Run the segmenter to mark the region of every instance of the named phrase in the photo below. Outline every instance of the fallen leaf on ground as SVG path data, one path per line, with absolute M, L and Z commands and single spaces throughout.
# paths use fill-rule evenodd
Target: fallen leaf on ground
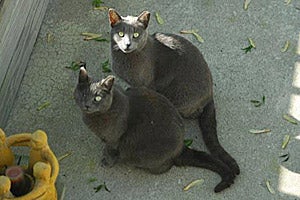
M 245 53 L 251 52 L 252 48 L 256 48 L 256 46 L 254 42 L 251 38 L 248 38 L 249 46 L 248 46 L 244 48 L 241 49 L 245 51 Z
M 37 111 L 40 111 L 50 106 L 50 102 L 46 102 L 42 104 L 37 108 Z
M 194 38 L 195 36 L 197 40 L 201 43 L 205 42 L 204 41 L 204 40 L 197 32 L 197 30 L 181 30 L 180 33 L 183 34 L 190 34 L 194 35 Z
M 265 96 L 263 96 L 261 101 L 257 100 L 250 100 L 250 102 L 254 104 L 255 107 L 259 107 L 265 103 Z
M 285 120 L 293 124 L 297 125 L 298 123 L 296 119 L 291 116 L 287 114 L 284 114 L 283 117 Z
M 275 194 L 275 191 L 271 185 L 269 179 L 268 181 L 267 179 L 266 184 L 268 190 L 271 194 Z
M 290 43 L 288 39 L 287 41 L 286 41 L 284 46 L 281 50 L 282 53 L 286 52 L 288 50 Z
M 251 46 L 252 44 L 253 48 L 256 48 L 256 46 L 254 42 L 251 38 L 248 38 L 248 40 Z
M 74 71 L 75 71 L 79 70 L 83 63 L 82 61 L 72 61 L 72 62 L 70 66 L 66 66 L 65 68 L 70 69 Z
M 107 192 L 111 192 L 110 191 L 107 187 L 105 183 L 105 182 L 102 184 L 98 185 L 98 186 L 93 188 L 95 191 L 95 193 L 99 192 L 103 187 Z
M 282 146 L 282 149 L 285 149 L 288 144 L 290 140 L 290 135 L 285 135 L 283 140 L 282 144 L 281 148 Z
M 101 0 L 93 0 L 92 3 L 93 6 L 96 7 L 100 7 L 101 5 L 101 4 L 105 3 Z
M 183 188 L 183 191 L 187 191 L 191 188 L 197 185 L 205 183 L 204 182 L 204 180 L 202 179 L 197 179 L 199 180 L 195 180 L 191 182 Z
M 104 73 L 108 73 L 111 72 L 109 60 L 108 59 L 101 64 L 102 68 L 102 72 Z
M 244 10 L 247 10 L 249 5 L 251 1 L 252 0 L 245 0 L 244 3 Z
M 61 193 L 60 200 L 64 200 L 66 190 L 66 186 L 64 185 Z
M 88 181 L 88 183 L 91 183 L 97 181 L 97 179 L 95 178 L 90 178 Z
M 52 33 L 48 33 L 46 34 L 47 36 L 47 43 L 48 43 L 52 42 L 54 37 Z
M 84 32 L 80 34 L 83 36 L 84 36 L 84 40 L 87 41 L 93 40 L 102 42 L 107 41 L 109 40 L 106 39 L 101 37 L 103 36 L 100 34 L 91 33 L 87 32 Z
M 161 25 L 164 24 L 164 20 L 163 20 L 158 12 L 155 13 L 155 14 L 157 22 L 159 22 L 157 23 Z
M 291 0 L 286 0 L 284 1 L 286 4 L 287 5 L 291 3 Z
M 72 154 L 72 152 L 67 152 L 67 153 L 57 158 L 59 159 L 56 160 L 60 161 L 64 159 Z
M 269 129 L 259 129 L 261 130 L 254 129 L 250 129 L 249 132 L 255 134 L 259 134 L 271 132 L 271 130 Z
M 185 138 L 184 143 L 186 147 L 190 147 L 192 145 L 193 141 L 192 139 L 186 139 Z

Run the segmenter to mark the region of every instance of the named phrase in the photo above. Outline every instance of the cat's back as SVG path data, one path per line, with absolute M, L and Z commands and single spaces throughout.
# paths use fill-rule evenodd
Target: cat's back
M 190 54 L 198 54 L 202 55 L 201 53 L 195 45 L 187 39 L 181 36 L 176 34 L 168 33 L 157 32 L 149 36 L 154 40 L 154 45 L 155 45 L 160 48 L 158 48 L 158 50 L 161 48 L 164 50 L 162 51 L 169 51 L 181 55 L 189 53 Z M 162 48 L 163 47 L 167 48 L 166 49 Z
M 181 117 L 176 117 L 178 116 L 178 112 L 176 110 L 174 106 L 167 98 L 155 91 L 147 88 L 145 87 L 141 87 L 137 88 L 130 88 L 125 91 L 125 93 L 129 98 L 130 105 L 130 109 L 132 113 L 138 113 L 142 112 L 147 113 L 154 117 L 155 116 L 158 118 L 162 117 L 164 119 L 168 120 L 168 117 L 163 117 L 165 115 L 164 111 L 168 113 L 172 118 L 176 118 L 178 122 L 182 121 Z
M 125 161 L 139 167 L 143 167 L 150 168 L 160 163 L 160 165 L 171 158 L 175 157 L 182 151 L 184 136 L 184 128 L 183 121 L 180 115 L 173 105 L 163 96 L 152 90 L 144 88 L 131 88 L 125 92 L 129 99 L 129 105 L 130 109 L 128 121 L 128 127 L 126 132 L 119 147 L 120 151 L 127 161 Z
M 128 89 L 125 93 L 129 98 L 130 112 L 129 119 L 129 123 L 134 124 L 136 127 L 139 126 L 144 129 L 147 128 L 155 130 L 158 132 L 162 131 L 167 132 L 166 129 L 177 132 L 178 132 L 180 135 L 184 128 L 182 119 L 180 115 L 174 106 L 167 98 L 156 92 L 152 90 L 148 89 L 144 87 L 138 88 L 132 88 Z

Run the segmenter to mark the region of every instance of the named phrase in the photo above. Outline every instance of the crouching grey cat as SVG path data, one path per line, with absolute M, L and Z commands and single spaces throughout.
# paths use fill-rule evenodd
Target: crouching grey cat
M 214 103 L 213 96 L 213 84 L 211 74 L 206 62 L 198 49 L 190 42 L 184 38 L 174 34 L 156 33 L 152 35 L 148 35 L 147 29 L 150 17 L 150 13 L 146 11 L 142 12 L 138 17 L 129 16 L 125 17 L 120 16 L 114 9 L 109 9 L 109 20 L 111 27 L 111 45 L 112 67 L 114 73 L 134 87 L 144 86 L 154 90 L 168 98 L 175 106 L 183 117 L 190 118 L 196 118 L 198 119 L 204 141 L 209 151 L 217 158 L 224 162 L 236 175 L 240 173 L 239 167 L 236 161 L 224 149 L 219 142 L 216 129 L 217 129 Z
M 124 92 L 123 90 L 115 85 L 113 76 L 109 76 L 100 81 L 94 81 L 89 77 L 85 68 L 81 66 L 79 76 L 79 80 L 74 95 L 77 104 L 82 111 L 83 120 L 89 129 L 102 139 L 105 144 L 104 153 L 104 158 L 101 163 L 105 166 L 112 166 L 116 163 L 120 162 L 136 167 L 145 169 L 154 174 L 159 174 L 168 171 L 173 165 L 180 166 L 192 166 L 205 168 L 213 171 L 219 174 L 223 180 L 215 187 L 214 191 L 219 192 L 230 186 L 233 182 L 235 176 L 226 164 L 210 155 L 206 153 L 187 148 L 184 144 L 184 127 L 182 118 L 173 105 L 169 100 L 155 91 L 144 88 L 132 88 Z

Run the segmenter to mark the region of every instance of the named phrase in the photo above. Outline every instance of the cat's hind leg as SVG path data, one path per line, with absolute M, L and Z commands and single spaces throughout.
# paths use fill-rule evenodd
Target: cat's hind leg
M 234 174 L 238 175 L 240 173 L 240 169 L 237 163 L 233 157 L 228 153 L 224 149 L 219 142 L 217 134 L 216 116 L 215 113 L 214 101 L 213 100 L 205 106 L 199 118 L 199 123 L 202 133 L 203 139 L 208 149 L 211 153 L 213 155 L 222 161 L 232 170 Z

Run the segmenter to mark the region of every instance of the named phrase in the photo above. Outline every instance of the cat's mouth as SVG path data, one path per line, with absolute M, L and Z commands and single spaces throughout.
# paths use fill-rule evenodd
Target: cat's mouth
M 94 112 L 94 111 L 91 110 L 87 108 L 83 108 L 85 109 L 82 109 L 84 113 L 85 112 L 86 114 L 90 114 Z
M 129 48 L 125 48 L 127 49 L 121 49 L 124 54 L 125 52 L 125 54 L 133 52 L 135 49 Z

